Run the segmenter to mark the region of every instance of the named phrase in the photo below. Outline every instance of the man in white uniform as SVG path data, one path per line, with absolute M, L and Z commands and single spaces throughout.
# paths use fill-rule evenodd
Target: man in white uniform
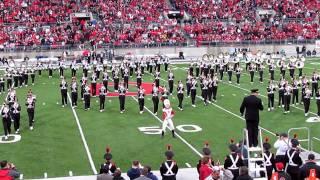
M 174 131 L 174 127 L 172 119 L 174 117 L 175 113 L 172 108 L 170 104 L 170 101 L 167 99 L 164 100 L 164 105 L 162 117 L 163 121 L 162 128 L 162 132 L 161 136 L 162 138 L 164 137 L 164 133 L 166 129 L 167 125 L 169 128 L 172 132 L 172 137 L 175 137 Z

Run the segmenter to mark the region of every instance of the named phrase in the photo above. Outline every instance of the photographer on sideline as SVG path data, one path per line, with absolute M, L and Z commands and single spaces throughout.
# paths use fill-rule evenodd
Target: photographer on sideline
M 11 163 L 9 163 L 5 160 L 0 162 L 1 169 L 0 170 L 0 179 L 7 180 L 7 179 L 9 180 L 19 178 L 20 174 L 15 168 L 15 165 Z

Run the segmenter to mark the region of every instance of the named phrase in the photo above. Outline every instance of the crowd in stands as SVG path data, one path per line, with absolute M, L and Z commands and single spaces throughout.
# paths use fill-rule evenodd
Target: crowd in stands
M 106 0 L 79 0 L 2 0 L 0 4 L 0 45 L 10 48 L 18 46 L 49 46 L 53 48 L 62 46 L 88 43 L 92 45 L 111 44 L 117 45 L 126 44 L 149 44 L 166 43 L 171 44 L 187 42 L 189 38 L 197 42 L 208 41 L 236 41 L 251 40 L 255 41 L 274 40 L 296 39 L 300 40 L 320 38 L 319 15 L 320 3 L 316 0 L 299 0 L 295 1 L 285 0 L 273 0 L 269 1 L 259 0 L 172 0 L 168 3 L 164 0 L 126 0 L 122 1 Z M 178 10 L 190 17 L 192 21 L 172 19 L 168 19 L 167 13 L 171 10 Z M 72 13 L 89 13 L 92 19 L 81 19 L 75 17 Z M 258 14 L 262 11 L 268 11 L 262 15 Z

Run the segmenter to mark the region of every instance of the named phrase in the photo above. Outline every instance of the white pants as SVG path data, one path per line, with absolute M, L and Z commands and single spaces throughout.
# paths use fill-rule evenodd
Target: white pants
M 171 129 L 169 130 L 174 130 L 174 127 L 172 119 L 165 119 L 167 120 L 163 120 L 162 129 L 162 131 L 166 132 L 165 131 L 167 126 Z

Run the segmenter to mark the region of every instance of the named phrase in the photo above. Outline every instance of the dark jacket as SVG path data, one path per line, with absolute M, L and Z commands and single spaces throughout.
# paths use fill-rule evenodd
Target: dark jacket
M 319 166 L 314 162 L 308 162 L 306 163 L 301 167 L 299 171 L 300 173 L 300 178 L 298 179 L 303 179 L 309 177 L 309 174 L 311 169 L 315 169 L 316 173 L 316 177 L 319 178 L 320 178 L 320 166 Z
M 259 121 L 259 110 L 263 111 L 263 107 L 261 99 L 255 96 L 256 95 L 251 95 L 244 98 L 240 108 L 240 112 L 243 116 L 244 111 L 245 113 L 245 119 L 249 121 Z
M 139 177 L 140 177 L 141 173 L 141 169 L 137 168 L 132 168 L 128 170 L 127 174 L 130 179 L 131 180 L 135 179 Z
M 149 173 L 148 173 L 146 177 L 147 177 L 153 180 L 158 180 L 158 178 L 151 172 Z
M 253 178 L 248 175 L 242 175 L 240 176 L 239 176 L 235 179 L 238 180 L 253 180 Z

